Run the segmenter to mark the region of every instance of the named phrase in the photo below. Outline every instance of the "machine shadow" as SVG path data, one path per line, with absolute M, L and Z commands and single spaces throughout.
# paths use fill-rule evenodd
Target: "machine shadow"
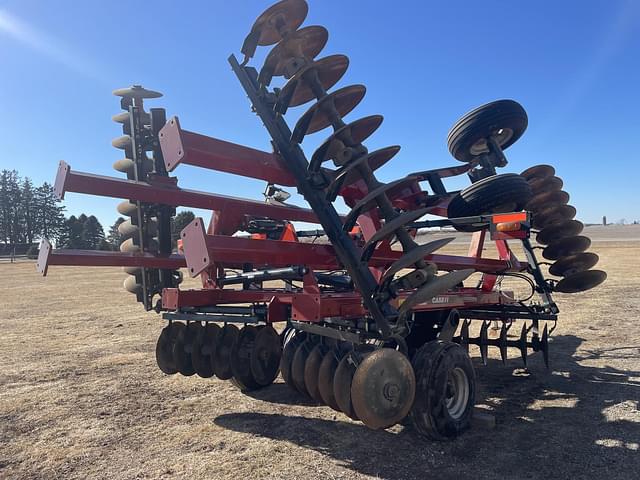
M 420 436 L 410 427 L 397 427 L 388 431 L 373 431 L 361 424 L 278 414 L 244 413 L 221 415 L 214 420 L 217 425 L 235 431 L 288 442 L 323 453 L 356 472 L 388 479 L 421 478 L 430 473 L 439 478 L 453 478 L 465 473 L 476 476 L 481 471 L 483 478 L 569 478 L 590 477 L 598 472 L 617 478 L 633 478 L 640 467 L 640 380 L 640 371 L 625 371 L 610 367 L 588 367 L 577 362 L 603 356 L 632 355 L 640 346 L 624 346 L 605 351 L 581 350 L 586 356 L 575 353 L 584 340 L 572 335 L 554 337 L 551 369 L 547 371 L 538 355 L 531 357 L 529 370 L 518 369 L 514 359 L 504 367 L 499 360 L 489 360 L 488 366 L 477 366 L 479 389 L 477 401 L 495 414 L 498 425 L 494 430 L 476 426 L 456 440 L 449 442 L 433 442 Z M 291 394 L 277 384 L 264 391 L 273 390 L 278 393 L 261 393 L 265 400 Z M 615 419 L 609 418 L 611 409 L 622 409 L 626 412 Z

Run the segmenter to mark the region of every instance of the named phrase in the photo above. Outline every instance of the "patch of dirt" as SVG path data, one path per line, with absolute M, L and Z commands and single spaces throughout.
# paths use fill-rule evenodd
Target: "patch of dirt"
M 640 293 L 640 242 L 595 242 L 592 249 L 602 257 L 599 267 L 609 272 L 607 283 L 590 293 L 556 296 L 562 312 L 551 346 L 551 370 L 546 370 L 539 355 L 531 355 L 528 372 L 523 370 L 516 350 L 509 352 L 512 357 L 504 367 L 494 351 L 487 367 L 480 365 L 477 349 L 472 349 L 480 385 L 479 403 L 497 417 L 496 429 L 476 427 L 453 442 L 435 443 L 418 436 L 410 427 L 396 426 L 386 431 L 372 431 L 327 407 L 312 405 L 280 382 L 246 396 L 228 382 L 163 375 L 155 366 L 154 347 L 163 323 L 154 313 L 145 313 L 121 287 L 124 275 L 119 269 L 52 267 L 46 279 L 38 277 L 30 263 L 0 265 L 1 310 L 0 371 L 0 478 L 22 479 L 163 478 L 327 478 L 331 479 L 484 478 L 595 478 L 636 479 L 640 468 Z

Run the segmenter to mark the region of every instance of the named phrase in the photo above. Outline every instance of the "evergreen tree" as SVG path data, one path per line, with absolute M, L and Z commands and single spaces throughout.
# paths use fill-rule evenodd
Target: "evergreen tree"
M 181 232 L 189 223 L 195 219 L 195 214 L 191 211 L 181 211 L 172 219 L 171 226 L 172 246 L 175 248 Z
M 37 212 L 35 192 L 33 185 L 30 179 L 27 176 L 22 183 L 21 217 L 23 222 L 23 227 L 26 243 L 32 244 L 39 231 L 39 226 L 37 220 Z
M 21 193 L 19 176 L 17 171 L 3 170 L 0 174 L 0 237 L 4 243 L 14 244 L 19 242 L 23 238 L 22 226 L 20 223 L 20 211 Z
M 78 218 L 78 222 L 84 215 L 85 219 L 82 223 L 81 237 L 83 248 L 94 250 L 104 248 L 105 238 L 103 228 L 95 216 L 92 215 L 87 217 L 83 214 Z
M 45 182 L 39 187 L 35 189 L 34 194 L 35 223 L 37 226 L 35 235 L 45 238 L 54 240 L 60 243 L 61 235 L 64 236 L 67 232 L 66 220 L 64 216 L 64 207 L 60 205 L 61 201 L 57 197 L 51 184 Z
M 118 217 L 114 224 L 110 228 L 106 240 L 110 245 L 112 250 L 118 250 L 120 245 L 122 242 L 122 236 L 118 230 L 119 225 L 126 220 L 122 217 Z

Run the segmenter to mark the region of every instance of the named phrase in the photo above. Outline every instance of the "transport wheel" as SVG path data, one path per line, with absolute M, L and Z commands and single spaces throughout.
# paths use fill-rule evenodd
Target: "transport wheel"
M 337 411 L 341 411 L 337 403 L 334 395 L 333 386 L 334 376 L 339 363 L 346 354 L 353 349 L 352 344 L 345 342 L 341 342 L 326 353 L 322 360 L 318 370 L 318 390 L 323 403 Z
M 448 218 L 455 218 L 473 216 L 494 213 L 500 213 L 520 211 L 530 199 L 532 195 L 531 188 L 525 178 L 517 174 L 510 173 L 491 176 L 478 181 L 460 192 L 452 198 L 448 206 Z M 458 231 L 474 231 L 482 228 L 464 225 L 453 225 Z
M 272 326 L 269 325 L 258 328 L 253 351 L 251 355 L 251 369 L 253 377 L 258 385 L 262 387 L 272 384 L 278 374 L 282 353 L 282 348 L 279 336 Z
M 194 343 L 193 350 L 191 354 L 192 363 L 197 375 L 203 378 L 209 378 L 213 376 L 214 372 L 212 362 L 212 357 L 220 328 L 217 324 L 207 322 L 206 326 L 198 330 L 198 334 Z
M 503 150 L 509 147 L 519 139 L 526 129 L 528 124 L 528 117 L 523 107 L 518 103 L 512 100 L 499 100 L 481 106 L 464 115 L 452 128 L 448 135 L 448 148 L 453 157 L 462 162 L 471 162 L 478 156 L 489 152 L 488 138 L 493 137 Z
M 252 357 L 255 345 L 255 341 L 258 333 L 258 329 L 252 326 L 246 326 L 240 330 L 236 343 L 231 350 L 230 360 L 231 370 L 233 374 L 233 382 L 243 391 L 250 391 L 259 388 L 260 386 L 254 377 L 251 369 Z
M 304 373 L 307 360 L 311 352 L 315 347 L 317 343 L 317 339 L 311 336 L 299 345 L 294 354 L 291 366 L 291 377 L 293 384 L 298 391 L 304 395 L 310 396 L 306 387 Z
M 227 324 L 220 331 L 217 338 L 212 358 L 213 364 L 213 369 L 216 376 L 223 380 L 231 379 L 233 375 L 230 362 L 231 352 L 235 344 L 239 334 L 239 330 L 235 325 Z
M 199 322 L 195 322 L 180 328 L 173 346 L 173 358 L 177 369 L 179 373 L 185 376 L 191 376 L 195 374 L 195 370 L 192 363 L 192 354 L 193 346 L 199 331 L 199 329 L 203 328 Z
M 291 375 L 291 369 L 293 358 L 298 347 L 306 338 L 306 332 L 294 330 L 293 336 L 292 334 L 287 341 L 286 337 L 280 364 L 280 372 L 284 382 L 292 388 L 295 389 Z
M 405 355 L 395 349 L 387 348 L 381 348 L 368 355 L 357 368 L 353 377 L 351 388 L 351 397 L 355 413 L 366 426 L 373 429 L 382 429 L 387 428 L 401 421 L 407 416 L 413 404 L 416 386 L 415 375 L 410 361 Z
M 323 342 L 316 344 L 310 353 L 305 363 L 304 372 L 304 382 L 307 392 L 312 399 L 319 403 L 323 403 L 319 390 L 318 378 L 320 365 L 326 353 L 330 350 L 330 346 Z
M 440 440 L 455 438 L 470 426 L 475 400 L 476 388 L 475 373 L 468 353 L 459 345 L 452 342 L 433 341 L 425 344 L 417 351 L 413 359 L 413 364 L 416 377 L 416 392 L 414 404 L 410 414 L 414 426 L 418 432 L 433 439 Z
M 170 375 L 178 373 L 173 357 L 173 346 L 180 327 L 178 326 L 184 324 L 173 322 L 163 328 L 156 345 L 156 359 L 158 367 L 164 373 Z

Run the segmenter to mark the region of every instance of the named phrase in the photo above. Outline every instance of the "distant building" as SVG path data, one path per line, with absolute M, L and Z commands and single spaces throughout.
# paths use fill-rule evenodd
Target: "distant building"
M 602 219 L 603 225 L 605 226 L 607 225 L 607 221 L 606 216 L 603 216 Z

